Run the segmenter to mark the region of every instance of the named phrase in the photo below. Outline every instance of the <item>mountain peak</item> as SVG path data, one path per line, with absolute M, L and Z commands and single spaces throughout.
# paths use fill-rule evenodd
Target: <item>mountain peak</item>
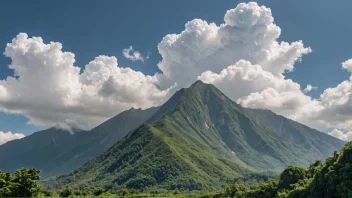
M 275 172 L 284 169 L 290 164 L 297 166 L 307 166 L 314 159 L 323 159 L 326 153 L 331 153 L 336 148 L 340 148 L 344 143 L 322 135 L 284 119 L 265 112 L 256 119 L 245 109 L 230 99 L 214 86 L 198 80 L 189 87 L 179 90 L 148 119 L 146 124 L 134 129 L 98 157 L 90 161 L 72 173 L 56 178 L 53 183 L 49 182 L 47 186 L 54 185 L 56 189 L 70 184 L 73 188 L 86 188 L 93 184 L 97 186 L 111 185 L 104 187 L 112 191 L 116 191 L 122 188 L 132 188 L 145 191 L 149 189 L 178 190 L 183 191 L 211 191 L 216 190 L 239 177 L 243 177 L 249 174 L 267 170 Z
M 197 80 L 197 81 L 193 83 L 190 87 L 190 88 L 194 88 L 202 86 L 203 88 L 203 86 L 207 86 L 210 84 L 207 84 L 200 80 Z

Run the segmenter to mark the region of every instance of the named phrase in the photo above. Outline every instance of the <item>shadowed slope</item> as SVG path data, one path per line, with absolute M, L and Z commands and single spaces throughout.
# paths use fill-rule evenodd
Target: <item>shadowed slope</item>
M 14 172 L 16 169 L 24 167 L 33 167 L 41 170 L 41 174 L 42 178 L 63 174 L 71 171 L 77 168 L 106 150 L 123 137 L 130 131 L 138 127 L 150 117 L 158 108 L 151 108 L 146 110 L 136 109 L 132 109 L 125 111 L 103 123 L 90 131 L 73 130 L 73 134 L 60 129 L 52 128 L 38 132 L 19 140 L 12 141 L 0 146 L 0 170 L 10 172 Z
M 123 188 L 133 188 L 145 191 L 153 187 L 159 189 L 188 191 L 211 190 L 217 189 L 234 179 L 253 172 L 267 170 L 280 171 L 290 164 L 301 166 L 306 166 L 315 159 L 324 157 L 318 146 L 308 150 L 297 143 L 296 137 L 286 137 L 272 125 L 268 127 L 263 125 L 264 120 L 258 121 L 245 109 L 228 98 L 214 86 L 197 81 L 189 88 L 180 90 L 163 105 L 158 110 L 148 121 L 149 124 L 145 124 L 127 136 L 101 155 L 70 174 L 61 176 L 56 180 L 50 181 L 47 185 L 53 188 L 60 188 L 68 184 L 76 188 L 83 188 L 87 189 L 101 186 L 113 192 Z M 322 135 L 317 131 L 313 131 L 320 134 L 313 136 L 322 137 L 321 143 L 329 146 L 325 151 L 333 152 L 334 148 L 341 146 L 345 143 L 327 135 Z M 316 145 L 300 131 L 291 131 L 302 135 L 310 145 Z

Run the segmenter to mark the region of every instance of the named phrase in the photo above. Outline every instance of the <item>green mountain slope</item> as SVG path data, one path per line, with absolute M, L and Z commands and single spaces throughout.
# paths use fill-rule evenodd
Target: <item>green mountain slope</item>
M 50 188 L 61 188 L 66 185 L 86 189 L 101 186 L 112 191 L 116 191 L 122 188 L 133 188 L 145 191 L 151 188 L 186 191 L 199 190 L 212 190 L 217 189 L 234 179 L 253 172 L 266 170 L 278 171 L 283 169 L 290 164 L 305 166 L 315 159 L 311 157 L 320 156 L 315 149 L 309 150 L 296 143 L 294 138 L 286 138 L 277 131 L 273 131 L 273 127 L 267 127 L 257 120 L 245 109 L 231 100 L 213 86 L 198 81 L 189 88 L 178 91 L 149 119 L 147 124 L 132 132 L 101 155 L 70 174 L 64 175 L 47 183 Z M 326 135 L 322 141 L 331 148 L 330 153 L 337 147 L 342 146 L 344 142 Z
M 280 197 L 281 198 L 348 198 L 352 197 L 352 142 L 348 142 L 338 153 L 337 151 L 331 156 L 326 159 L 325 164 L 321 161 L 317 161 L 311 164 L 307 169 L 291 166 L 285 169 L 277 178 L 261 184 L 259 185 L 249 186 L 241 184 L 235 184 L 228 186 L 223 192 L 207 194 L 207 197 L 211 197 L 224 198 L 228 197 L 243 198 Z
M 172 98 L 156 112 L 151 119 L 151 122 L 163 114 L 169 114 L 176 109 L 181 108 L 182 116 L 196 123 L 193 124 L 203 129 L 214 130 L 223 143 L 236 154 L 236 156 L 250 166 L 263 171 L 269 170 L 274 171 L 281 171 L 290 164 L 303 167 L 307 167 L 314 159 L 324 159 L 334 151 L 339 149 L 346 143 L 335 138 L 279 116 L 273 113 L 270 115 L 276 118 L 281 117 L 281 121 L 270 118 L 266 119 L 260 119 L 260 109 L 255 113 L 248 113 L 249 110 L 242 107 L 231 100 L 215 87 L 212 85 L 205 84 L 200 81 L 196 81 L 189 89 L 184 89 L 174 95 L 182 95 L 178 101 L 178 97 Z M 277 129 L 273 123 L 281 124 L 281 122 L 288 123 L 286 130 Z M 266 122 L 267 119 L 271 122 Z
M 73 134 L 59 129 L 53 128 L 38 132 L 19 140 L 12 141 L 0 146 L 0 159 L 2 159 L 0 165 L 0 170 L 10 172 L 14 172 L 16 169 L 24 167 L 33 167 L 41 170 L 41 174 L 42 178 L 46 178 L 52 176 L 66 173 L 72 171 L 85 163 L 89 160 L 97 156 L 106 150 L 123 137 L 130 131 L 138 127 L 150 117 L 158 108 L 151 108 L 146 110 L 136 109 L 132 109 L 125 111 L 103 123 L 90 131 L 83 131 L 75 130 Z
M 153 126 L 146 124 L 127 136 L 101 155 L 70 174 L 59 177 L 58 179 L 46 185 L 50 188 L 60 188 L 66 185 L 69 185 L 74 188 L 87 189 L 102 186 L 110 191 L 115 192 L 122 188 L 132 188 L 146 191 L 150 188 L 187 191 L 198 190 L 214 190 L 220 188 L 225 183 L 239 176 L 241 172 L 249 171 L 245 164 L 225 156 L 219 156 L 209 151 L 207 146 L 196 143 L 192 148 L 188 148 L 188 143 L 182 142 L 184 134 L 172 127 L 175 123 L 167 119 Z M 165 134 L 165 130 L 170 131 Z
M 66 152 L 69 152 L 71 147 L 77 143 L 77 139 L 85 132 L 75 130 L 73 135 L 66 131 L 59 129 L 54 128 L 51 128 L 35 133 L 22 139 L 11 141 L 4 144 L 0 146 L 0 157 L 1 161 L 0 166 L 0 170 L 4 171 L 13 172 L 18 168 L 27 167 L 35 167 L 40 168 L 47 162 L 53 159 L 54 157 Z
M 333 151 L 340 150 L 343 146 L 346 143 L 338 139 L 334 138 L 327 134 L 323 133 L 292 120 L 286 118 L 282 116 L 276 114 L 269 110 L 253 109 L 246 109 L 249 114 L 261 123 L 272 130 L 274 132 L 282 137 L 286 140 L 293 142 L 307 151 L 311 154 L 312 159 L 320 160 L 324 160 L 331 155 Z M 304 168 L 308 166 L 308 164 L 303 164 Z

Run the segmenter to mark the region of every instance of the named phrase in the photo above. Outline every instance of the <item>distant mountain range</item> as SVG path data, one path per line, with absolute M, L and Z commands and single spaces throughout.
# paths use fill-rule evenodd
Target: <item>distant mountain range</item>
M 0 146 L 0 170 L 10 172 L 14 172 L 16 169 L 24 167 L 34 167 L 41 170 L 41 175 L 43 179 L 53 176 L 70 172 L 79 167 L 91 159 L 97 156 L 109 148 L 117 141 L 124 137 L 129 132 L 139 126 L 152 116 L 158 108 L 154 107 L 146 110 L 136 109 L 132 109 L 125 111 L 103 123 L 90 131 L 73 130 L 71 133 L 62 129 L 52 128 L 37 132 L 25 138 L 8 142 Z
M 113 192 L 123 188 L 132 188 L 145 191 L 151 188 L 155 189 L 189 191 L 210 191 L 218 189 L 237 178 L 244 177 L 249 174 L 259 174 L 263 171 L 280 171 L 289 165 L 306 167 L 313 161 L 327 157 L 336 150 L 342 148 L 345 142 L 273 113 L 267 110 L 257 110 L 244 108 L 232 101 L 214 86 L 198 81 L 188 88 L 179 90 L 162 107 L 153 109 L 146 122 L 130 132 L 107 150 L 97 157 L 91 156 L 84 158 L 88 162 L 71 173 L 57 177 L 45 183 L 48 188 L 61 188 L 69 184 L 72 188 L 88 189 L 100 186 Z M 98 145 L 94 149 L 96 154 L 105 149 Z M 111 120 L 110 130 L 117 123 Z M 91 134 L 101 134 L 92 130 Z M 68 164 L 63 159 L 62 164 Z M 119 139 L 114 140 L 108 139 L 113 142 Z

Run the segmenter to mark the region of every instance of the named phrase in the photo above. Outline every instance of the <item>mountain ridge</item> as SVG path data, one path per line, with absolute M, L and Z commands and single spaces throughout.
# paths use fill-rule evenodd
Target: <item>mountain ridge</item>
M 53 176 L 70 172 L 82 165 L 89 160 L 97 156 L 107 149 L 118 140 L 125 136 L 129 132 L 147 120 L 159 107 L 153 107 L 145 110 L 131 108 L 106 121 L 89 131 L 84 131 L 73 129 L 74 133 L 72 134 L 62 129 L 52 128 L 37 132 L 31 135 L 19 140 L 12 141 L 0 146 L 0 158 L 5 160 L 0 165 L 0 170 L 12 172 L 19 168 L 26 167 L 33 167 L 41 170 L 41 175 L 43 179 Z
M 49 188 L 60 188 L 66 185 L 71 185 L 75 188 L 88 189 L 93 183 L 113 192 L 125 188 L 134 188 L 145 192 L 153 188 L 166 190 L 197 191 L 205 190 L 209 191 L 220 188 L 230 181 L 248 174 L 255 174 L 266 170 L 280 171 L 290 164 L 305 166 L 312 162 L 312 156 L 323 157 L 314 150 L 308 152 L 299 147 L 294 141 L 287 139 L 272 130 L 276 127 L 265 126 L 249 114 L 247 110 L 231 100 L 213 85 L 198 81 L 187 88 L 179 90 L 150 117 L 147 122 L 116 143 L 108 150 L 73 172 L 59 177 L 47 183 Z M 343 142 L 336 140 L 338 145 L 329 146 L 329 151 L 333 152 L 333 148 L 343 147 Z M 156 152 L 160 146 L 168 152 Z M 324 136 L 327 146 L 329 139 L 335 138 Z

